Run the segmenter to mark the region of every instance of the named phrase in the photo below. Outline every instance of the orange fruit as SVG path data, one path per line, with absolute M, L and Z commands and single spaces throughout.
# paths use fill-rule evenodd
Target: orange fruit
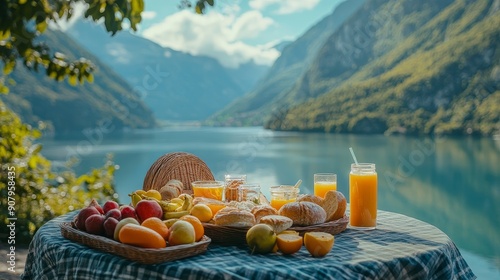
M 200 220 L 196 217 L 192 215 L 185 215 L 180 218 L 180 220 L 183 220 L 188 222 L 194 227 L 195 233 L 195 241 L 197 241 L 201 240 L 204 234 L 204 228 Z
M 220 210 L 226 207 L 226 205 L 224 204 L 218 204 L 208 203 L 210 204 L 205 204 L 211 209 L 212 213 L 212 219 L 214 215 Z
M 299 235 L 299 232 L 292 230 L 286 230 L 279 233 L 280 234 L 286 234 Z
M 160 234 L 153 230 L 149 228 L 139 225 L 130 223 L 125 225 L 120 229 L 119 234 L 119 239 L 122 243 L 139 247 L 146 248 L 162 248 L 166 247 L 166 242 L 164 238 Z
M 293 234 L 279 234 L 277 237 L 277 246 L 279 250 L 280 251 L 284 254 L 292 254 L 300 250 L 302 246 L 303 242 L 303 240 L 302 236 Z
M 195 205 L 194 205 L 190 212 L 191 215 L 196 217 L 202 222 L 209 222 L 212 218 L 213 215 L 210 207 L 204 204 L 197 204 Z
M 169 230 L 167 225 L 160 219 L 156 217 L 150 217 L 142 222 L 142 226 L 149 228 L 160 234 L 165 240 L 168 240 Z
M 334 236 L 328 233 L 324 232 L 307 232 L 304 236 L 304 244 L 306 248 L 313 257 L 323 257 L 327 255 L 333 247 L 334 243 Z

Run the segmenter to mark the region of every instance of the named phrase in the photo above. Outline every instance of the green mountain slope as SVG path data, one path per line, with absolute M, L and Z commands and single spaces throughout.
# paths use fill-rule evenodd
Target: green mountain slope
M 118 130 L 124 128 L 145 128 L 155 126 L 155 121 L 151 112 L 145 105 L 136 92 L 118 75 L 81 47 L 65 34 L 57 31 L 47 31 L 41 39 L 52 47 L 52 51 L 58 51 L 67 55 L 71 60 L 83 57 L 90 59 L 96 66 L 93 83 L 74 87 L 65 82 L 56 82 L 46 77 L 45 73 L 29 72 L 20 63 L 9 77 L 16 83 L 9 86 L 11 93 L 0 97 L 4 102 L 26 122 L 34 124 L 41 120 L 47 122 L 52 126 L 56 133 L 81 132 L 87 129 L 109 129 Z
M 263 123 L 263 116 L 268 116 L 270 111 L 279 103 L 283 102 L 283 96 L 292 89 L 295 82 L 306 70 L 315 57 L 318 51 L 326 41 L 328 37 L 346 21 L 366 0 L 348 0 L 338 5 L 331 14 L 320 21 L 306 32 L 294 42 L 287 45 L 283 50 L 280 56 L 254 89 L 222 110 L 211 117 L 209 123 L 219 125 L 219 124 L 230 125 L 254 125 Z
M 390 22 L 373 33 L 375 38 L 357 55 L 353 55 L 342 67 L 338 62 L 342 57 L 335 51 L 334 44 L 325 44 L 312 66 L 299 82 L 301 90 L 288 92 L 290 97 L 305 94 L 312 96 L 321 96 L 274 115 L 265 126 L 272 129 L 367 133 L 399 133 L 474 134 L 489 135 L 500 129 L 500 54 L 498 50 L 500 39 L 500 16 L 498 0 L 465 1 L 457 0 L 449 3 L 426 1 L 388 1 L 388 4 L 400 5 L 413 11 L 413 15 L 395 13 L 391 18 L 401 18 L 403 22 L 414 21 L 422 24 L 411 24 L 404 28 L 412 31 L 406 37 L 394 31 L 401 28 L 401 24 L 392 27 Z M 379 33 L 385 29 L 396 34 L 393 44 L 377 55 L 372 55 L 381 45 Z M 385 9 L 383 4 L 371 14 L 375 15 Z M 407 19 L 426 15 L 426 21 Z M 438 13 L 432 12 L 440 8 Z

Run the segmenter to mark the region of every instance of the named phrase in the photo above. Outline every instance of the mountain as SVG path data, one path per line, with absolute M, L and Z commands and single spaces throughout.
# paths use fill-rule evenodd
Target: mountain
M 491 135 L 500 130 L 500 54 L 499 50 L 500 36 L 500 0 L 467 1 L 463 0 L 424 1 L 418 0 L 396 0 L 388 1 L 370 0 L 340 28 L 331 35 L 319 51 L 309 68 L 286 94 L 290 100 L 306 100 L 273 115 L 265 126 L 272 129 L 288 130 L 367 133 L 395 133 L 416 134 Z M 366 31 L 357 34 L 357 30 Z
M 246 63 L 235 69 L 225 68 L 215 59 L 203 56 L 195 56 L 163 47 L 151 41 L 125 31 L 119 33 L 112 37 L 104 31 L 103 27 L 84 20 L 79 20 L 66 32 L 128 81 L 141 95 L 146 103 L 152 110 L 157 118 L 163 120 L 180 121 L 203 120 L 236 99 L 240 97 L 254 85 L 269 67 L 257 65 L 252 62 Z
M 266 74 L 253 89 L 242 97 L 211 117 L 209 123 L 217 125 L 253 125 L 262 124 L 265 117 L 268 117 L 270 113 L 277 105 L 281 106 L 285 105 L 283 97 L 286 93 L 292 89 L 294 84 L 308 68 L 310 64 L 320 48 L 324 45 L 329 36 L 339 28 L 366 0 L 347 0 L 338 5 L 331 14 L 326 17 L 313 26 L 295 41 L 286 45 L 283 50 L 280 56 Z
M 155 120 L 152 113 L 130 86 L 121 77 L 62 32 L 48 30 L 40 39 L 48 44 L 52 51 L 57 51 L 65 54 L 70 61 L 83 57 L 90 59 L 96 65 L 93 84 L 86 83 L 78 86 L 71 86 L 66 82 L 57 82 L 47 77 L 44 70 L 38 73 L 27 70 L 20 62 L 8 78 L 13 80 L 15 84 L 8 84 L 11 93 L 0 96 L 8 107 L 20 116 L 24 121 L 34 125 L 39 121 L 45 121 L 58 134 L 73 132 L 82 132 L 89 129 L 119 130 L 125 128 L 147 128 L 155 126 Z

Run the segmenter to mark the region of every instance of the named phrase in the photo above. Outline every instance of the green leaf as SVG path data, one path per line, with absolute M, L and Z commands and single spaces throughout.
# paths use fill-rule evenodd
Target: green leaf
M 36 27 L 37 31 L 41 33 L 45 32 L 46 29 L 48 25 L 47 20 L 46 22 L 45 20 L 41 22 L 36 25 Z
M 8 94 L 9 92 L 9 88 L 3 85 L 0 85 L 0 94 Z
M 4 75 L 8 75 L 14 70 L 16 63 L 16 61 L 15 60 L 11 60 L 7 62 L 6 62 L 3 69 L 3 73 Z
M 206 0 L 206 1 L 210 6 L 214 6 L 214 0 Z
M 27 1 L 28 0 L 20 0 L 17 2 L 21 5 L 25 4 Z
M 77 76 L 74 74 L 73 74 L 68 77 L 68 81 L 70 85 L 75 86 L 77 85 Z
M 142 0 L 132 0 L 131 3 L 131 13 L 132 15 L 137 14 L 139 14 L 143 12 L 144 10 L 144 1 Z

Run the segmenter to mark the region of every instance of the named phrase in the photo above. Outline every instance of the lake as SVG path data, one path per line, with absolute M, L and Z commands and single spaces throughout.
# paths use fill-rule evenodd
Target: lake
M 500 141 L 489 138 L 421 138 L 398 136 L 273 132 L 257 127 L 239 128 L 185 127 L 171 127 L 159 129 L 111 133 L 88 130 L 79 135 L 64 139 L 42 139 L 44 156 L 55 161 L 55 168 L 73 155 L 81 161 L 74 167 L 78 173 L 87 172 L 92 167 L 102 166 L 106 154 L 113 153 L 115 162 L 120 166 L 115 175 L 116 188 L 122 203 L 129 203 L 128 193 L 141 188 L 144 177 L 151 164 L 160 156 L 168 152 L 182 151 L 194 154 L 206 162 L 218 180 L 223 180 L 225 173 L 247 173 L 247 181 L 260 183 L 264 194 L 269 197 L 269 185 L 292 184 L 302 178 L 301 193 L 313 193 L 313 173 L 332 172 L 338 175 L 338 189 L 348 197 L 348 175 L 353 161 L 349 151 L 352 146 L 359 162 L 375 162 L 379 179 L 378 204 L 380 209 L 404 214 L 422 220 L 439 228 L 455 242 L 479 279 L 500 279 Z

